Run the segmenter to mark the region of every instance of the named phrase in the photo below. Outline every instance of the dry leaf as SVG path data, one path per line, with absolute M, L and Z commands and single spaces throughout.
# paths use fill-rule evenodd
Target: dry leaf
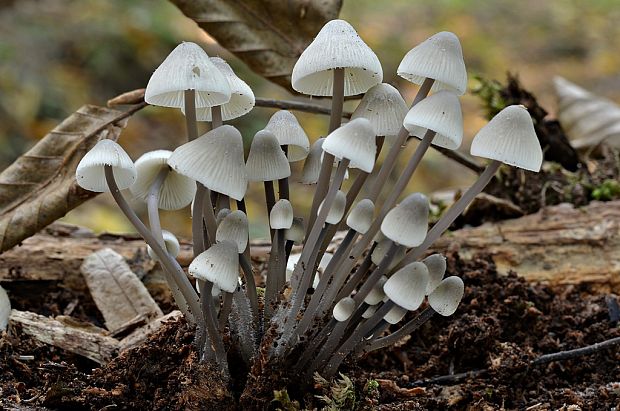
M 117 139 L 129 116 L 144 106 L 139 104 L 128 111 L 123 112 L 101 107 L 87 105 L 82 107 L 66 119 L 0 174 L 0 252 L 6 251 L 62 216 L 75 207 L 96 195 L 77 186 L 75 182 L 75 170 L 82 156 L 100 140 L 104 138 Z
M 324 0 L 320 1 L 292 0 L 171 0 L 187 16 L 194 20 L 223 46 L 236 55 L 254 71 L 272 81 L 290 90 L 290 75 L 294 64 L 301 53 L 327 21 L 337 18 L 342 5 L 342 0 Z

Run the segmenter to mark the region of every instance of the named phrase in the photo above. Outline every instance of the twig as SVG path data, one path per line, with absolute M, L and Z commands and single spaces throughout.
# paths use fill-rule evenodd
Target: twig
M 255 98 L 255 105 L 259 107 L 275 108 L 289 110 L 294 110 L 317 114 L 331 115 L 331 108 L 316 104 L 285 100 L 280 100 L 261 98 Z M 353 113 L 344 111 L 342 114 L 342 118 L 350 118 Z

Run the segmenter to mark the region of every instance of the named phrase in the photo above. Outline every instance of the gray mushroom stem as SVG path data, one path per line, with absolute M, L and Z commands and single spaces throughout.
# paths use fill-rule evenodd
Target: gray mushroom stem
M 184 104 L 186 123 L 187 135 L 188 141 L 192 141 L 198 137 L 196 118 L 195 95 L 195 90 L 184 90 Z
M 255 283 L 254 275 L 248 250 L 248 247 L 243 253 L 239 254 L 239 262 L 243 272 L 246 284 L 246 292 L 255 321 L 258 321 L 259 316 L 257 291 Z
M 266 281 L 264 312 L 264 321 L 266 326 L 273 315 L 275 304 L 278 300 L 278 294 L 285 282 L 285 266 L 284 255 L 285 237 L 284 239 L 285 230 L 281 229 L 277 229 L 274 234 L 272 244 L 268 266 L 268 271 Z
M 211 114 L 212 118 L 211 125 L 212 129 L 214 129 L 222 125 L 223 123 L 222 116 L 221 107 L 222 106 L 219 105 L 211 107 Z
M 147 206 L 149 221 L 149 225 L 152 233 L 160 245 L 165 248 L 164 240 L 159 217 L 159 200 L 161 188 L 170 170 L 168 167 L 163 167 L 157 175 L 152 184 L 147 195 Z
M 265 197 L 267 213 L 267 221 L 269 221 L 271 211 L 276 202 L 275 190 L 274 189 L 273 181 L 264 181 L 264 185 Z M 271 238 L 273 239 L 274 235 L 274 230 L 270 229 Z
M 279 199 L 285 199 L 289 200 L 290 198 L 289 178 L 287 176 L 286 178 L 280 179 L 278 181 Z M 288 145 L 282 145 L 281 147 L 285 155 L 288 157 Z
M 207 281 L 203 281 L 200 288 L 202 308 L 204 315 L 208 338 L 208 343 L 209 347 L 205 347 L 204 351 L 208 352 L 211 349 L 215 354 L 215 360 L 221 372 L 226 376 L 228 376 L 228 368 L 226 354 L 221 335 L 218 330 L 218 325 L 215 306 L 211 294 L 213 286 L 213 283 Z

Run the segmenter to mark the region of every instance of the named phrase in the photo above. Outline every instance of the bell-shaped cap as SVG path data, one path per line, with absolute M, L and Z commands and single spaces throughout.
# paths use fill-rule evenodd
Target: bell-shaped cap
M 209 107 L 226 103 L 231 97 L 230 87 L 225 77 L 210 60 L 206 52 L 197 44 L 189 42 L 183 42 L 176 47 L 153 73 L 147 85 L 145 93 L 145 101 L 149 104 L 158 106 L 180 108 L 184 108 L 184 91 L 189 90 L 195 90 L 195 107 Z
M 285 178 L 291 176 L 291 171 L 289 163 L 276 137 L 272 132 L 265 130 L 260 130 L 253 138 L 246 165 L 249 181 L 272 181 Z
M 326 138 L 320 138 L 313 143 L 307 156 L 304 162 L 302 173 L 302 177 L 300 182 L 303 184 L 316 184 L 319 179 L 322 161 L 322 155 L 323 153 L 322 146 Z
M 362 99 L 353 113 L 350 119 L 365 118 L 370 121 L 377 136 L 389 136 L 398 134 L 408 110 L 408 106 L 397 89 L 386 83 L 382 83 L 374 86 L 366 92 Z
M 427 197 L 420 193 L 413 193 L 407 197 L 399 204 L 387 213 L 381 225 L 381 230 L 386 237 L 395 242 L 406 247 L 415 247 L 421 244 L 425 239 L 428 227 L 429 203 Z
M 362 314 L 362 318 L 366 319 L 370 318 L 374 315 L 378 308 L 378 306 L 376 305 L 371 305 L 373 306 L 369 306 Z
M 293 241 L 294 245 L 298 245 L 302 243 L 305 237 L 305 230 L 303 221 L 303 217 L 293 217 L 291 227 L 285 231 L 285 239 L 288 241 Z
M 411 134 L 421 139 L 424 135 L 427 129 L 436 132 L 431 144 L 453 150 L 458 148 L 461 144 L 463 135 L 463 120 L 461 108 L 458 97 L 452 92 L 443 90 L 427 97 L 411 108 L 404 119 L 403 125 Z
M 216 223 L 218 227 L 227 216 L 230 215 L 231 211 L 230 209 L 226 208 L 222 208 L 217 212 L 216 219 Z
M 146 203 L 152 185 L 154 181 L 163 168 L 168 168 L 167 161 L 173 152 L 166 150 L 156 150 L 145 153 L 134 163 L 137 171 L 137 178 L 134 184 L 129 188 L 134 197 Z M 192 202 L 196 191 L 196 184 L 194 180 L 176 172 L 171 169 L 166 176 L 159 190 L 159 195 L 158 208 L 166 210 L 177 210 L 186 206 Z
M 401 321 L 407 313 L 407 310 L 397 305 L 396 305 L 384 316 L 384 320 L 390 324 L 394 325 Z
M 231 96 L 229 101 L 220 105 L 221 108 L 222 120 L 225 121 L 237 118 L 246 114 L 252 110 L 255 104 L 255 97 L 253 92 L 249 86 L 241 79 L 237 76 L 227 62 L 219 57 L 211 57 L 210 60 L 225 77 L 231 90 Z M 196 108 L 196 119 L 199 121 L 212 121 L 211 107 Z
M 103 139 L 96 144 L 91 150 L 86 153 L 79 163 L 76 170 L 76 181 L 79 186 L 87 190 L 95 192 L 108 192 L 109 190 L 105 177 L 104 166 L 108 165 L 112 167 L 115 180 L 119 189 L 124 189 L 128 188 L 135 182 L 137 175 L 136 169 L 133 162 L 129 156 L 120 145 L 113 141 L 108 139 Z
M 346 204 L 346 194 L 339 189 L 335 197 L 327 216 L 326 221 L 327 224 L 337 224 L 340 222 L 344 215 Z M 321 210 L 323 206 L 323 202 L 320 203 L 317 214 L 320 214 Z
M 444 279 L 428 297 L 428 301 L 433 310 L 443 316 L 450 316 L 456 311 L 464 293 L 464 284 L 461 278 L 455 276 L 451 276 Z
M 424 300 L 426 294 L 425 293 L 429 279 L 429 273 L 427 268 L 422 262 L 415 262 L 405 266 L 399 270 L 388 279 L 384 285 L 384 291 L 386 296 L 396 304 L 410 311 L 416 310 Z
M 533 125 L 532 119 L 526 108 L 520 105 L 511 105 L 502 110 L 486 125 L 477 133 L 472 142 L 471 149 L 471 154 L 477 156 L 499 161 L 506 164 L 536 172 L 540 170 L 543 159 L 543 153 Z
M 460 42 L 457 36 L 450 32 L 439 32 L 412 49 L 405 55 L 397 70 L 399 76 L 415 84 L 421 85 L 427 77 L 435 80 L 431 90 L 436 91 L 446 89 L 462 95 L 466 92 L 467 84 L 467 75 Z
M 164 241 L 165 249 L 173 258 L 177 257 L 180 251 L 180 245 L 178 240 L 175 235 L 168 231 L 162 229 L 162 233 Z M 149 245 L 147 245 L 147 252 L 150 257 L 155 261 L 159 261 L 159 259 L 155 253 Z
M 440 284 L 445 274 L 447 268 L 446 259 L 443 255 L 439 254 L 432 254 L 421 261 L 427 267 L 429 274 L 429 280 L 427 285 L 425 294 L 428 295 L 433 292 L 436 287 Z
M 339 301 L 334 307 L 333 312 L 333 318 L 340 322 L 348 320 L 351 316 L 355 310 L 355 301 L 350 297 L 345 297 Z
M 238 283 L 239 264 L 238 249 L 237 245 L 229 241 L 222 241 L 213 245 L 208 249 L 197 256 L 191 263 L 188 270 L 189 274 L 198 279 L 211 282 L 218 286 L 221 290 L 231 293 L 235 291 Z
M 376 246 L 371 255 L 371 261 L 377 266 L 381 264 L 381 262 L 387 253 L 392 244 L 392 240 L 386 238 L 379 241 Z M 399 247 L 396 252 L 388 268 L 390 270 L 396 266 L 404 256 L 406 252 L 406 249 L 402 247 Z
M 358 118 L 351 121 L 335 130 L 327 136 L 322 146 L 324 151 L 333 155 L 337 158 L 341 159 L 345 158 L 350 160 L 350 167 L 358 168 L 367 173 L 371 172 L 374 166 L 376 151 L 376 143 L 375 134 L 371 122 L 364 118 Z
M 354 206 L 348 216 L 346 222 L 349 227 L 359 233 L 364 234 L 366 233 L 372 224 L 374 216 L 374 209 L 375 211 L 374 203 L 369 199 L 363 199 Z
M 281 146 L 285 145 L 288 146 L 288 153 L 287 157 L 289 162 L 294 162 L 302 160 L 308 155 L 310 148 L 310 143 L 307 135 L 299 123 L 297 119 L 290 111 L 284 110 L 280 110 L 272 115 L 265 129 L 272 132 L 276 137 Z
M 314 40 L 303 52 L 293 68 L 292 77 L 292 87 L 297 91 L 304 94 L 319 96 L 331 96 L 333 91 L 333 69 L 344 68 L 344 95 L 348 96 L 363 93 L 376 84 L 381 83 L 383 76 L 382 67 L 375 53 L 368 47 L 349 23 L 343 20 L 333 20 L 326 23 Z
M 245 213 L 240 210 L 236 210 L 229 213 L 222 221 L 219 225 L 216 232 L 216 242 L 228 241 L 234 243 L 237 247 L 239 253 L 243 253 L 247 247 L 249 235 L 249 228 L 248 219 Z
M 366 304 L 373 306 L 377 304 L 383 300 L 386 296 L 383 290 L 384 285 L 388 279 L 386 276 L 382 276 L 377 282 L 368 294 L 364 300 Z
M 9 320 L 11 310 L 11 306 L 10 301 L 8 295 L 4 289 L 0 285 L 0 332 L 6 330 Z
M 244 156 L 242 136 L 237 129 L 229 125 L 223 125 L 190 142 L 183 144 L 174 151 L 168 161 L 169 166 L 179 173 L 198 181 L 211 190 L 227 195 L 236 200 L 242 199 L 247 189 L 247 173 L 244 161 Z
M 294 215 L 292 206 L 289 200 L 281 199 L 275 203 L 271 210 L 270 215 L 270 227 L 275 230 L 282 229 L 290 229 L 293 223 L 293 219 Z

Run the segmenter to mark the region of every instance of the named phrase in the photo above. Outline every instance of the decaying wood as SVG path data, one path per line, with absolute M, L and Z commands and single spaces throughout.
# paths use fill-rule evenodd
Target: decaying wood
M 183 316 L 180 310 L 175 310 L 163 316 L 158 318 L 144 326 L 136 330 L 119 342 L 119 349 L 121 352 L 135 347 L 144 341 L 161 327 L 164 322 L 177 320 Z
M 113 333 L 129 324 L 135 323 L 135 318 L 144 317 L 148 322 L 164 315 L 161 310 L 139 278 L 134 274 L 122 256 L 109 248 L 105 248 L 92 254 L 85 259 L 81 267 L 81 271 L 84 276 L 91 295 L 94 301 L 105 320 L 106 328 Z
M 30 312 L 11 310 L 10 326 L 20 326 L 23 332 L 43 342 L 83 356 L 101 364 L 105 363 L 115 356 L 119 348 L 119 341 L 109 336 L 107 331 L 89 324 L 80 323 L 67 317 L 60 316 L 55 319 L 50 318 Z

